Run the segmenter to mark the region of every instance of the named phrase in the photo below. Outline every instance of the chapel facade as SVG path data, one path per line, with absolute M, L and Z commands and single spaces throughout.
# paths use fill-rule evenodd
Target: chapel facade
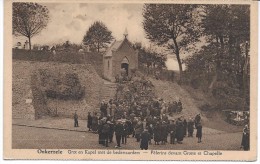
M 120 41 L 114 41 L 110 47 L 107 50 L 103 57 L 103 74 L 104 78 L 110 81 L 115 82 L 116 80 L 116 76 L 120 76 L 122 69 L 124 70 L 127 76 L 131 76 L 132 75 L 132 71 L 138 69 L 138 51 L 135 50 L 130 42 L 128 41 L 127 37 L 128 35 L 126 31 L 124 34 L 124 40 Z

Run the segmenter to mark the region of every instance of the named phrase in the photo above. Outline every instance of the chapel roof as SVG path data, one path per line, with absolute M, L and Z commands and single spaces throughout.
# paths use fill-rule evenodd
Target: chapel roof
M 121 46 L 125 40 L 120 40 L 122 41 L 114 41 L 112 44 L 107 50 L 105 54 L 105 56 L 108 56 L 106 57 L 111 56 L 112 56 L 112 51 L 117 51 Z

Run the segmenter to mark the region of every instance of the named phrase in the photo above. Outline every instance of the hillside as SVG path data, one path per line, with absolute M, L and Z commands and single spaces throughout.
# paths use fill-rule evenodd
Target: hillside
M 157 80 L 153 78 L 150 78 L 151 81 L 155 87 L 155 92 L 157 96 L 157 97 L 162 98 L 165 100 L 163 101 L 170 102 L 177 101 L 180 99 L 183 105 L 183 111 L 181 114 L 185 116 L 186 118 L 190 117 L 194 117 L 196 114 L 200 113 L 197 102 L 192 97 L 188 92 L 176 83 L 171 82 L 167 81 Z
M 103 80 L 96 72 L 92 65 L 88 64 L 72 64 L 52 62 L 45 62 L 23 61 L 13 60 L 13 88 L 12 86 L 13 94 L 13 118 L 33 118 L 34 116 L 33 109 L 29 108 L 25 100 L 32 97 L 31 92 L 31 75 L 36 71 L 40 69 L 45 69 L 51 71 L 74 73 L 78 74 L 81 83 L 85 88 L 86 95 L 84 99 L 79 101 L 74 100 L 68 101 L 57 100 L 47 99 L 47 105 L 50 111 L 53 111 L 57 109 L 58 113 L 59 114 L 66 117 L 71 117 L 74 110 L 78 110 L 79 116 L 82 118 L 86 118 L 87 112 L 90 111 L 95 111 L 98 107 L 101 98 L 100 93 L 100 89 L 103 84 Z
M 149 78 L 153 84 L 155 88 L 155 92 L 157 97 L 163 98 L 166 102 L 173 101 L 177 101 L 180 99 L 183 105 L 183 109 L 182 113 L 173 115 L 174 118 L 178 117 L 182 115 L 187 119 L 190 117 L 195 117 L 196 114 L 200 113 L 202 116 L 203 126 L 208 128 L 209 129 L 214 129 L 222 131 L 231 132 L 240 132 L 243 128 L 239 126 L 235 126 L 228 123 L 224 120 L 225 118 L 221 113 L 212 111 L 210 112 L 203 112 L 198 108 L 202 105 L 210 102 L 211 101 L 209 97 L 207 97 L 204 93 L 200 91 L 184 85 L 182 86 L 181 86 L 176 83 L 171 82 L 167 81 L 157 80 L 153 78 Z

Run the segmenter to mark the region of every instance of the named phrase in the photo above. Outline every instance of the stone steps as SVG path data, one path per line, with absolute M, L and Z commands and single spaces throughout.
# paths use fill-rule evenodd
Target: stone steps
M 105 100 L 107 102 L 111 99 L 113 99 L 115 95 L 117 87 L 117 84 L 116 83 L 112 83 L 107 81 L 104 81 L 104 83 L 102 87 L 101 86 L 100 94 L 101 96 L 100 101 Z

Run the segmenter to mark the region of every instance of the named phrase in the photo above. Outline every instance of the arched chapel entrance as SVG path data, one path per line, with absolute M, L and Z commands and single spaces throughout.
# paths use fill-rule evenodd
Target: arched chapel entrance
M 121 65 L 121 69 L 125 69 L 127 77 L 128 75 L 129 65 L 129 61 L 126 57 L 122 60 Z

